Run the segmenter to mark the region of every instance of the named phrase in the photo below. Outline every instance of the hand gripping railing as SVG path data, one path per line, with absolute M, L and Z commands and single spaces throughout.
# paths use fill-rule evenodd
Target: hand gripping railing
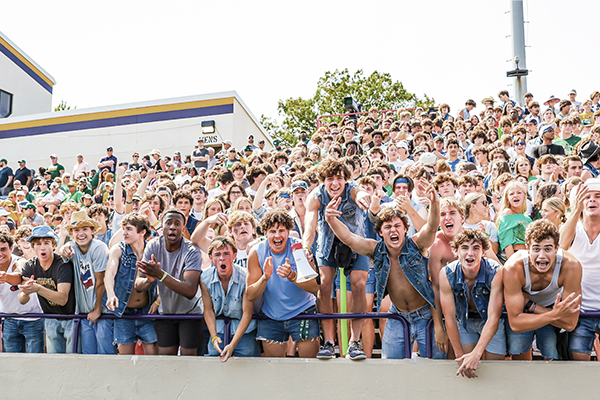
M 296 320 L 351 319 L 394 319 L 400 321 L 403 327 L 405 341 L 404 344 L 405 358 L 411 358 L 410 333 L 407 321 L 401 315 L 393 313 L 359 313 L 335 314 L 331 314 L 300 314 L 292 318 Z M 74 319 L 74 330 L 73 353 L 77 353 L 79 332 L 79 324 L 81 319 L 87 319 L 87 314 L 73 315 L 36 313 L 34 314 L 4 314 L 0 313 L 0 318 L 41 318 Z M 107 313 L 100 316 L 103 319 L 134 319 L 193 320 L 204 319 L 203 314 L 171 314 L 167 315 L 159 314 L 125 314 L 120 317 Z M 225 320 L 224 337 L 224 347 L 231 342 L 230 325 L 230 319 L 225 317 L 216 317 Z M 269 319 L 264 314 L 253 315 L 253 319 L 260 320 Z

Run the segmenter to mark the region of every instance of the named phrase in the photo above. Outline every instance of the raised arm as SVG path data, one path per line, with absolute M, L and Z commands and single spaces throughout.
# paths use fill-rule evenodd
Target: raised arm
M 254 198 L 252 206 L 253 206 L 253 210 L 258 210 L 262 207 L 262 203 L 264 199 L 264 195 L 267 185 L 275 181 L 276 178 L 274 174 L 269 174 L 261 183 L 258 188 Z
M 115 211 L 122 216 L 125 212 L 125 208 L 122 200 L 123 198 L 122 192 L 123 192 L 122 182 L 122 178 L 125 171 L 125 168 L 122 166 L 118 166 L 116 170 L 115 188 L 114 193 L 114 197 Z
M 571 246 L 575 237 L 577 223 L 579 221 L 583 211 L 583 199 L 588 195 L 589 191 L 585 184 L 581 184 L 577 187 L 575 204 L 571 204 L 572 210 L 568 216 L 567 220 L 560 229 L 560 238 L 559 247 L 567 251 Z
M 341 197 L 336 197 L 327 206 L 325 210 L 325 219 L 337 237 L 354 251 L 359 254 L 371 257 L 378 241 L 361 237 L 351 232 L 348 227 L 337 218 L 343 213 L 337 209 L 341 203 Z
M 316 235 L 317 226 L 318 218 L 318 211 L 320 207 L 320 202 L 316 195 L 314 190 L 308 196 L 306 202 L 306 210 L 304 222 L 304 230 L 302 239 L 304 248 L 311 248 L 314 242 Z
M 144 195 L 148 186 L 152 179 L 154 179 L 156 175 L 156 170 L 154 169 L 149 169 L 146 176 L 142 181 L 139 186 L 137 190 L 137 194 L 141 197 L 143 198 Z
M 432 184 L 426 190 L 426 196 L 430 201 L 430 208 L 426 225 L 418 232 L 413 237 L 413 239 L 422 252 L 431 247 L 435 240 L 436 233 L 439 227 L 440 221 L 439 200 Z
M 190 240 L 205 253 L 208 253 L 208 249 L 212 241 L 208 236 L 210 225 L 215 224 L 224 225 L 227 223 L 228 219 L 227 215 L 223 213 L 219 213 L 207 218 L 197 225 L 192 234 Z

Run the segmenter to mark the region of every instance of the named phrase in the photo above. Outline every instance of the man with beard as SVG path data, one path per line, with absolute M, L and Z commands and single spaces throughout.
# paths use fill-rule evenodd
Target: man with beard
M 203 308 L 199 286 L 201 267 L 201 253 L 193 243 L 183 237 L 186 219 L 185 215 L 177 209 L 170 209 L 164 213 L 162 220 L 163 235 L 152 240 L 146 247 L 143 261 L 138 261 L 137 265 L 140 273 L 134 286 L 137 291 L 145 291 L 149 289 L 154 281 L 157 280 L 161 299 L 159 314 L 202 314 Z M 154 323 L 158 339 L 159 355 L 177 355 L 180 346 L 182 355 L 195 355 L 202 342 L 203 332 L 201 320 L 158 320 Z

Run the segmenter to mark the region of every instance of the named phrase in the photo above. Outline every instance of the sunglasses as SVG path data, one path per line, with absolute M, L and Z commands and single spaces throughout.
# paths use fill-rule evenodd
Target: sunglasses
M 527 144 L 524 142 L 518 142 L 514 144 L 517 146 L 523 146 Z
M 488 206 L 488 201 L 485 199 L 480 203 L 484 206 Z

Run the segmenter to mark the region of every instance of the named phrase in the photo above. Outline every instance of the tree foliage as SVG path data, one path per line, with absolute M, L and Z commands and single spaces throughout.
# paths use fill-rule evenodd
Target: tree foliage
M 355 101 L 362 104 L 362 111 L 367 111 L 370 107 L 375 106 L 380 110 L 406 108 L 421 106 L 425 107 L 434 105 L 434 100 L 426 95 L 421 99 L 414 94 L 408 92 L 400 81 L 394 81 L 389 73 L 380 73 L 376 71 L 366 77 L 361 69 L 352 74 L 345 68 L 341 71 L 336 70 L 332 72 L 328 71 L 317 81 L 317 89 L 314 95 L 309 99 L 297 98 L 290 98 L 278 101 L 278 113 L 283 119 L 280 127 L 271 118 L 261 117 L 261 124 L 264 119 L 271 123 L 267 126 L 263 125 L 273 138 L 280 138 L 290 145 L 294 145 L 301 131 L 306 131 L 309 135 L 316 130 L 316 121 L 319 116 L 324 115 L 347 113 L 342 100 L 345 96 L 352 95 Z M 339 120 L 342 118 L 333 118 Z
M 62 99 L 58 106 L 55 107 L 54 111 L 64 111 L 72 109 L 70 108 L 72 107 L 63 100 Z M 73 109 L 76 109 L 76 106 L 74 106 Z

